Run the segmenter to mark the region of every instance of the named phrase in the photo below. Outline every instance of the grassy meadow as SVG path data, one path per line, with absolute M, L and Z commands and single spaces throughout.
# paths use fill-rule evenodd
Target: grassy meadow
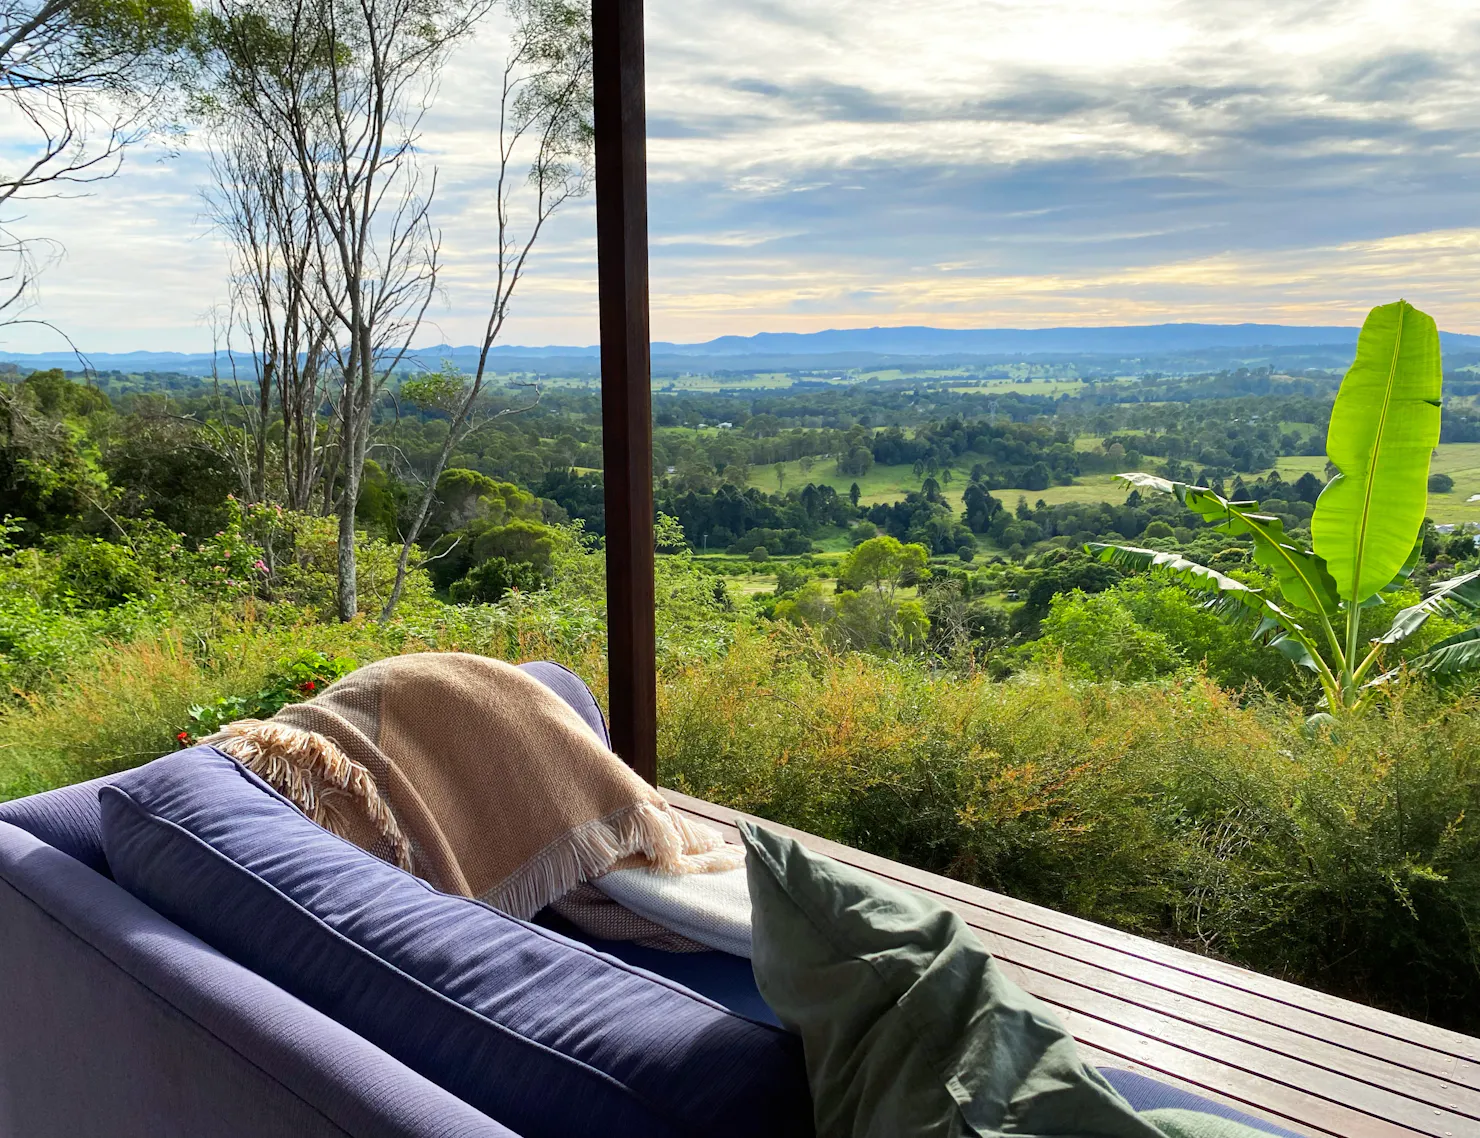
M 855 481 L 861 490 L 860 504 L 866 506 L 899 501 L 922 484 L 910 465 L 876 465 L 864 476 L 839 475 L 831 459 L 815 459 L 810 473 L 804 473 L 800 461 L 784 462 L 784 488 L 791 489 L 812 482 L 830 484 L 843 493 Z M 1480 523 L 1480 502 L 1468 503 L 1470 495 L 1480 494 L 1480 443 L 1443 443 L 1435 450 L 1432 472 L 1449 474 L 1456 482 L 1450 493 L 1429 494 L 1429 515 L 1436 524 Z M 993 489 L 992 494 L 1011 508 L 1022 495 L 1032 504 L 1041 499 L 1050 505 L 1122 501 L 1127 490 L 1110 473 L 1077 477 L 1072 484 L 1035 491 L 1019 488 Z M 1285 481 L 1293 481 L 1308 472 L 1324 478 L 1325 456 L 1282 456 L 1274 468 Z M 971 465 L 970 455 L 952 469 L 952 481 L 942 483 L 942 495 L 959 513 Z M 749 485 L 773 494 L 778 488 L 775 465 L 752 467 Z M 1080 436 L 1076 441 L 1077 449 L 1091 450 L 1099 441 L 1091 436 Z M 1267 469 L 1249 474 L 1250 480 L 1268 473 Z

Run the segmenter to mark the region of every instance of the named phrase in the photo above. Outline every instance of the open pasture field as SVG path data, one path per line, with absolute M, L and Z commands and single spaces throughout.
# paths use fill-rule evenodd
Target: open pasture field
M 1454 479 L 1454 489 L 1448 493 L 1430 493 L 1428 501 L 1429 515 L 1434 522 L 1442 524 L 1480 523 L 1480 502 L 1471 503 L 1466 500 L 1472 495 L 1480 494 L 1480 443 L 1442 443 L 1436 450 L 1430 469 L 1435 473 L 1445 473 Z M 1307 471 L 1323 476 L 1326 461 L 1324 456 L 1282 457 L 1277 466 L 1282 477 L 1291 481 Z
M 1480 493 L 1480 443 L 1443 443 L 1436 451 L 1432 471 L 1446 473 L 1456 480 L 1452 493 L 1429 495 L 1429 514 L 1436 523 L 1480 523 L 1480 502 L 1468 503 L 1469 496 Z M 804 475 L 798 462 L 784 463 L 786 489 L 810 482 L 831 485 L 843 494 L 854 481 L 860 485 L 862 505 L 901 501 L 908 491 L 919 490 L 920 482 L 909 465 L 876 465 L 866 476 L 839 476 L 832 460 L 816 459 L 810 473 Z M 1050 505 L 1069 503 L 1118 502 L 1124 499 L 1124 485 L 1106 473 L 1079 477 L 1071 486 L 1053 486 L 1041 491 L 1012 488 L 993 490 L 992 494 L 1011 508 L 1021 494 L 1034 504 L 1041 498 Z M 1326 463 L 1325 456 L 1284 456 L 1275 467 L 1285 481 L 1294 481 L 1307 471 L 1322 477 Z M 959 511 L 971 464 L 967 460 L 952 470 L 952 481 L 942 483 L 943 496 Z M 775 466 L 753 467 L 750 484 L 768 492 L 777 491 Z M 1075 444 L 1085 451 L 1098 441 L 1083 435 Z M 1249 480 L 1269 473 L 1265 470 L 1246 476 Z
M 810 482 L 832 486 L 840 493 L 845 493 L 853 482 L 857 482 L 861 491 L 860 504 L 865 506 L 902 500 L 908 492 L 919 490 L 921 483 L 910 465 L 877 465 L 865 476 L 839 475 L 832 460 L 816 460 L 809 474 L 803 474 L 799 462 L 785 462 L 784 487 L 793 488 Z M 1052 487 L 1037 491 L 1015 488 L 992 490 L 993 495 L 1010 507 L 1015 505 L 1020 494 L 1033 503 L 1041 498 L 1049 504 L 1122 501 L 1127 491 L 1107 473 L 1078 478 L 1073 485 Z M 973 459 L 967 460 L 953 468 L 951 481 L 945 482 L 938 473 L 944 498 L 959 512 Z M 753 467 L 749 484 L 772 494 L 778 489 L 776 472 L 773 466 Z
M 1472 495 L 1480 494 L 1480 443 L 1444 443 L 1439 446 L 1431 469 L 1436 473 L 1445 473 L 1454 479 L 1454 489 L 1446 494 L 1430 493 L 1429 498 L 1429 515 L 1437 523 L 1480 523 L 1480 502 L 1470 503 L 1466 500 Z
M 1078 394 L 1082 389 L 1082 381 L 1075 379 L 1049 378 L 1036 378 L 1025 381 L 1002 378 L 989 380 L 964 382 L 959 385 L 953 385 L 948 389 L 957 392 L 988 393 L 999 392 L 1025 395 L 1038 395 L 1055 396 L 1067 393 Z

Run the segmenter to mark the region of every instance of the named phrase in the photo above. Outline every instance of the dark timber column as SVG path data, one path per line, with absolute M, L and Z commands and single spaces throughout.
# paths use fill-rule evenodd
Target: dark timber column
M 656 704 L 651 400 L 646 181 L 643 0 L 593 0 L 596 197 L 604 451 L 610 723 L 614 750 L 647 781 L 656 783 Z

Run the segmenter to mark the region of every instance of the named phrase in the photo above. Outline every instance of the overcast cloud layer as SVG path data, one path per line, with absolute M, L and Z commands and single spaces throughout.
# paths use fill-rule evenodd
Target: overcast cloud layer
M 1446 330 L 1480 332 L 1480 15 L 1470 0 L 1340 0 L 933 0 L 649 0 L 649 111 L 654 339 L 692 342 L 723 334 L 895 324 L 965 327 L 1146 323 L 1163 321 L 1357 323 L 1369 306 L 1403 295 L 1435 314 Z M 45 276 L 38 310 L 91 350 L 208 350 L 204 310 L 223 298 L 224 255 L 201 217 L 202 160 L 188 150 L 172 158 L 139 150 L 122 175 L 86 199 L 29 203 L 22 229 L 63 239 L 68 255 Z M 446 293 L 423 342 L 475 340 L 488 283 L 491 94 L 483 83 L 501 56 L 496 27 L 454 58 L 423 143 L 440 170 Z M 569 207 L 542 246 L 506 338 L 512 344 L 595 342 L 594 221 L 589 200 Z M 7 350 L 56 349 L 55 335 L 21 328 L 5 334 Z

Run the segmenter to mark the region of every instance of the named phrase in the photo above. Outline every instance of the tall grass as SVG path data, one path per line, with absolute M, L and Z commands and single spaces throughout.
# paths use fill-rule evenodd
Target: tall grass
M 797 636 L 756 634 L 739 639 L 726 656 L 692 664 L 667 676 L 661 692 L 662 776 L 669 785 L 917 866 L 1249 965 L 1263 971 L 1474 1032 L 1480 1025 L 1480 704 L 1414 688 L 1395 693 L 1386 713 L 1311 734 L 1298 710 L 1279 703 L 1244 705 L 1204 678 L 1130 685 L 1082 682 L 1052 668 L 996 683 L 985 676 L 932 673 L 922 665 L 830 652 Z
M 519 621 L 492 609 L 446 609 L 446 619 L 385 626 L 363 620 L 348 624 L 320 624 L 309 615 L 257 609 L 250 605 L 199 622 L 195 627 L 157 630 L 125 643 L 102 642 L 69 667 L 66 680 L 40 693 L 16 693 L 10 706 L 0 706 L 0 802 L 139 765 L 176 748 L 176 733 L 190 726 L 190 706 L 259 689 L 281 660 L 307 649 L 364 664 L 396 653 L 435 650 L 472 652 L 510 660 L 554 659 L 587 678 L 600 699 L 605 699 L 605 669 L 599 641 L 587 635 L 563 636 L 547 623 Z

